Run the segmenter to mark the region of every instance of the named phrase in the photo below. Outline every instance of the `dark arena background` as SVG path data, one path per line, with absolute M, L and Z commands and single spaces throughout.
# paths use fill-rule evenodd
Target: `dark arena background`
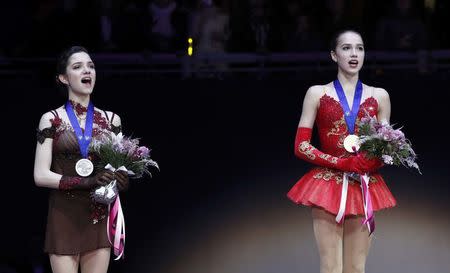
M 449 1 L 306 1 L 283 0 L 221 1 L 46 1 L 15 1 L 0 9 L 0 84 L 2 91 L 2 148 L 0 273 L 51 273 L 48 257 L 43 250 L 49 190 L 34 186 L 33 173 L 36 128 L 42 114 L 63 104 L 65 100 L 54 85 L 56 57 L 62 49 L 77 43 L 87 47 L 96 66 L 97 81 L 92 98 L 97 107 L 114 111 L 121 116 L 125 134 L 141 138 L 141 142 L 152 149 L 152 156 L 160 165 L 160 172 L 155 171 L 153 177 L 132 181 L 129 190 L 122 195 L 127 234 L 124 260 L 110 262 L 109 273 L 255 273 L 319 272 L 319 257 L 314 238 L 309 208 L 297 206 L 287 199 L 286 193 L 311 166 L 294 155 L 294 140 L 304 95 L 310 85 L 327 83 L 335 79 L 337 69 L 330 59 L 326 41 L 335 28 L 349 27 L 361 30 L 366 46 L 366 59 L 360 77 L 364 83 L 385 88 L 390 94 L 392 109 L 391 122 L 402 127 L 418 155 L 423 176 L 410 169 L 387 166 L 380 170 L 399 204 L 395 208 L 376 213 L 376 229 L 366 268 L 367 273 L 433 273 L 450 272 L 450 210 L 448 112 L 450 64 L 450 33 L 445 18 L 450 14 Z M 177 3 L 171 15 L 170 30 L 158 29 L 151 6 L 167 7 Z M 208 26 L 221 26 L 222 32 L 214 32 L 215 49 L 200 45 L 208 33 Z M 193 37 L 193 56 L 188 55 L 188 37 Z

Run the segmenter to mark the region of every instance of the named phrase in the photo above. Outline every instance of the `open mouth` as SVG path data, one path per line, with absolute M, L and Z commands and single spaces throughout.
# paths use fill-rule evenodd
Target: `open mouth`
M 81 83 L 91 85 L 92 81 L 92 78 L 90 77 L 84 77 L 81 79 Z
M 349 63 L 350 67 L 357 67 L 359 62 L 356 60 L 351 60 L 347 63 Z

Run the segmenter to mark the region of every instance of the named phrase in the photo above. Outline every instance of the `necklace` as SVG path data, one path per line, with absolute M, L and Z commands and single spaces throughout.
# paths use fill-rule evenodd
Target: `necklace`
M 81 123 L 81 121 L 86 120 L 87 115 L 83 115 L 83 116 L 76 115 L 79 123 Z
M 72 106 L 75 111 L 75 115 L 78 121 L 78 123 L 81 123 L 81 121 L 86 120 L 87 116 L 87 107 L 82 106 L 81 104 L 72 100 L 69 100 Z

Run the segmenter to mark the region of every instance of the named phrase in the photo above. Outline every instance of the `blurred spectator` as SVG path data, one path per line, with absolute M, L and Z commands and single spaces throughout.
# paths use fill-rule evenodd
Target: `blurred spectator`
M 203 53 L 222 53 L 226 51 L 226 44 L 230 34 L 229 21 L 229 15 L 225 8 L 221 7 L 221 1 L 217 0 L 199 0 L 198 8 L 192 17 L 192 23 L 191 34 L 194 39 L 196 52 Z
M 287 38 L 286 47 L 286 51 L 294 52 L 303 51 L 317 51 L 325 49 L 324 44 L 319 35 L 317 30 L 313 28 L 311 21 L 311 17 L 306 14 L 298 14 L 295 18 L 293 30 L 292 30 Z
M 220 61 L 216 58 L 220 58 L 222 53 L 226 52 L 227 48 L 227 42 L 230 36 L 229 17 L 226 2 L 219 0 L 199 0 L 197 3 L 197 8 L 193 13 L 191 17 L 191 26 L 190 33 L 193 38 L 195 46 L 194 52 L 203 56 L 208 55 L 213 58 L 211 62 L 198 62 L 196 68 L 198 77 L 221 77 L 221 74 L 227 70 L 227 64 Z
M 436 0 L 434 9 L 432 11 L 432 25 L 431 27 L 433 35 L 433 48 L 450 48 L 450 32 L 448 27 L 444 26 L 448 24 L 448 18 L 450 14 L 450 1 L 446 0 Z
M 345 0 L 327 0 L 326 3 L 326 7 L 329 12 L 328 16 L 330 20 L 331 24 L 328 26 L 337 28 L 342 27 L 343 23 L 345 19 Z
M 100 35 L 101 49 L 106 50 L 113 50 L 117 48 L 117 45 L 113 41 L 112 37 L 113 28 L 112 30 L 113 24 L 113 0 L 98 0 L 99 9 L 100 31 Z
M 21 46 L 21 52 L 25 55 L 35 55 L 39 56 L 53 54 L 59 49 L 60 45 L 65 39 L 62 26 L 64 22 L 60 22 L 60 18 L 61 10 L 58 9 L 58 1 L 54 0 L 46 0 L 33 4 L 32 10 L 30 30 L 30 34 L 24 37 L 24 41 Z M 59 39 L 55 39 L 55 36 L 59 36 Z
M 251 7 L 250 22 L 251 28 L 253 32 L 256 45 L 256 51 L 265 51 L 267 48 L 268 34 L 270 29 L 270 25 L 267 17 L 264 5 L 266 0 L 254 0 Z
M 250 19 L 250 25 L 252 32 L 252 37 L 255 42 L 255 50 L 259 52 L 263 52 L 268 51 L 269 32 L 271 31 L 271 26 L 269 22 L 269 10 L 267 4 L 268 0 L 251 0 Z
M 425 49 L 427 46 L 427 38 L 424 24 L 415 11 L 410 0 L 397 0 L 393 2 L 393 6 L 389 15 L 380 19 L 381 20 L 377 23 L 376 32 L 376 48 L 384 50 L 414 50 Z
M 117 18 L 113 23 L 113 30 L 114 28 L 113 37 L 121 51 L 140 51 L 146 49 L 146 36 L 147 30 L 146 26 L 148 21 L 146 10 L 146 4 L 138 0 L 123 0 L 119 7 L 119 11 Z
M 266 0 L 254 0 L 246 1 L 232 0 L 232 5 L 230 21 L 231 29 L 230 47 L 232 51 L 243 52 L 255 52 L 265 53 L 271 51 L 279 51 L 282 47 L 282 34 L 280 21 L 277 6 L 271 4 L 279 2 Z
M 332 35 L 339 29 L 344 29 L 349 28 L 354 29 L 354 26 L 350 27 L 349 21 L 348 10 L 346 6 L 345 0 L 325 0 L 325 5 L 323 10 L 320 14 L 321 18 L 321 31 L 326 41 L 330 40 Z
M 100 20 L 101 0 L 94 1 L 90 0 L 77 0 L 74 12 L 74 14 L 71 14 L 71 22 L 67 22 L 71 24 L 71 30 L 66 33 L 67 37 L 67 42 L 61 47 L 64 48 L 76 44 L 82 45 L 93 50 L 98 50 L 101 45 L 101 22 Z M 68 0 L 71 2 L 73 0 Z M 58 52 L 61 50 L 59 48 Z
M 155 51 L 160 52 L 173 52 L 182 48 L 182 44 L 179 43 L 186 37 L 183 31 L 186 22 L 186 15 L 178 8 L 178 4 L 173 0 L 155 0 L 149 3 L 148 9 L 151 19 L 150 42 L 150 48 Z

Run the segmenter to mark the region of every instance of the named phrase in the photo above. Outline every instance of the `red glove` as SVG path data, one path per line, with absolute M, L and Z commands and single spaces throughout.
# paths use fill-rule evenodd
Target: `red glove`
M 73 177 L 63 175 L 60 180 L 59 187 L 60 190 L 83 189 L 89 189 L 93 188 L 97 186 L 102 186 L 107 184 L 113 180 L 113 172 L 107 170 L 98 172 L 95 176 L 87 177 L 81 177 L 77 176 Z
M 295 155 L 300 158 L 311 163 L 321 166 L 336 169 L 347 172 L 365 173 L 368 170 L 375 167 L 372 161 L 366 158 L 362 155 L 353 155 L 349 157 L 345 158 L 339 158 L 322 152 L 310 144 L 311 137 L 312 133 L 312 128 L 299 127 L 297 131 L 295 142 Z
M 367 158 L 366 153 L 364 152 L 360 152 L 359 154 L 358 152 L 359 161 L 359 165 L 360 163 L 362 169 L 364 173 L 371 173 L 375 172 L 384 165 L 383 161 L 378 158 L 370 158 L 372 159 Z

